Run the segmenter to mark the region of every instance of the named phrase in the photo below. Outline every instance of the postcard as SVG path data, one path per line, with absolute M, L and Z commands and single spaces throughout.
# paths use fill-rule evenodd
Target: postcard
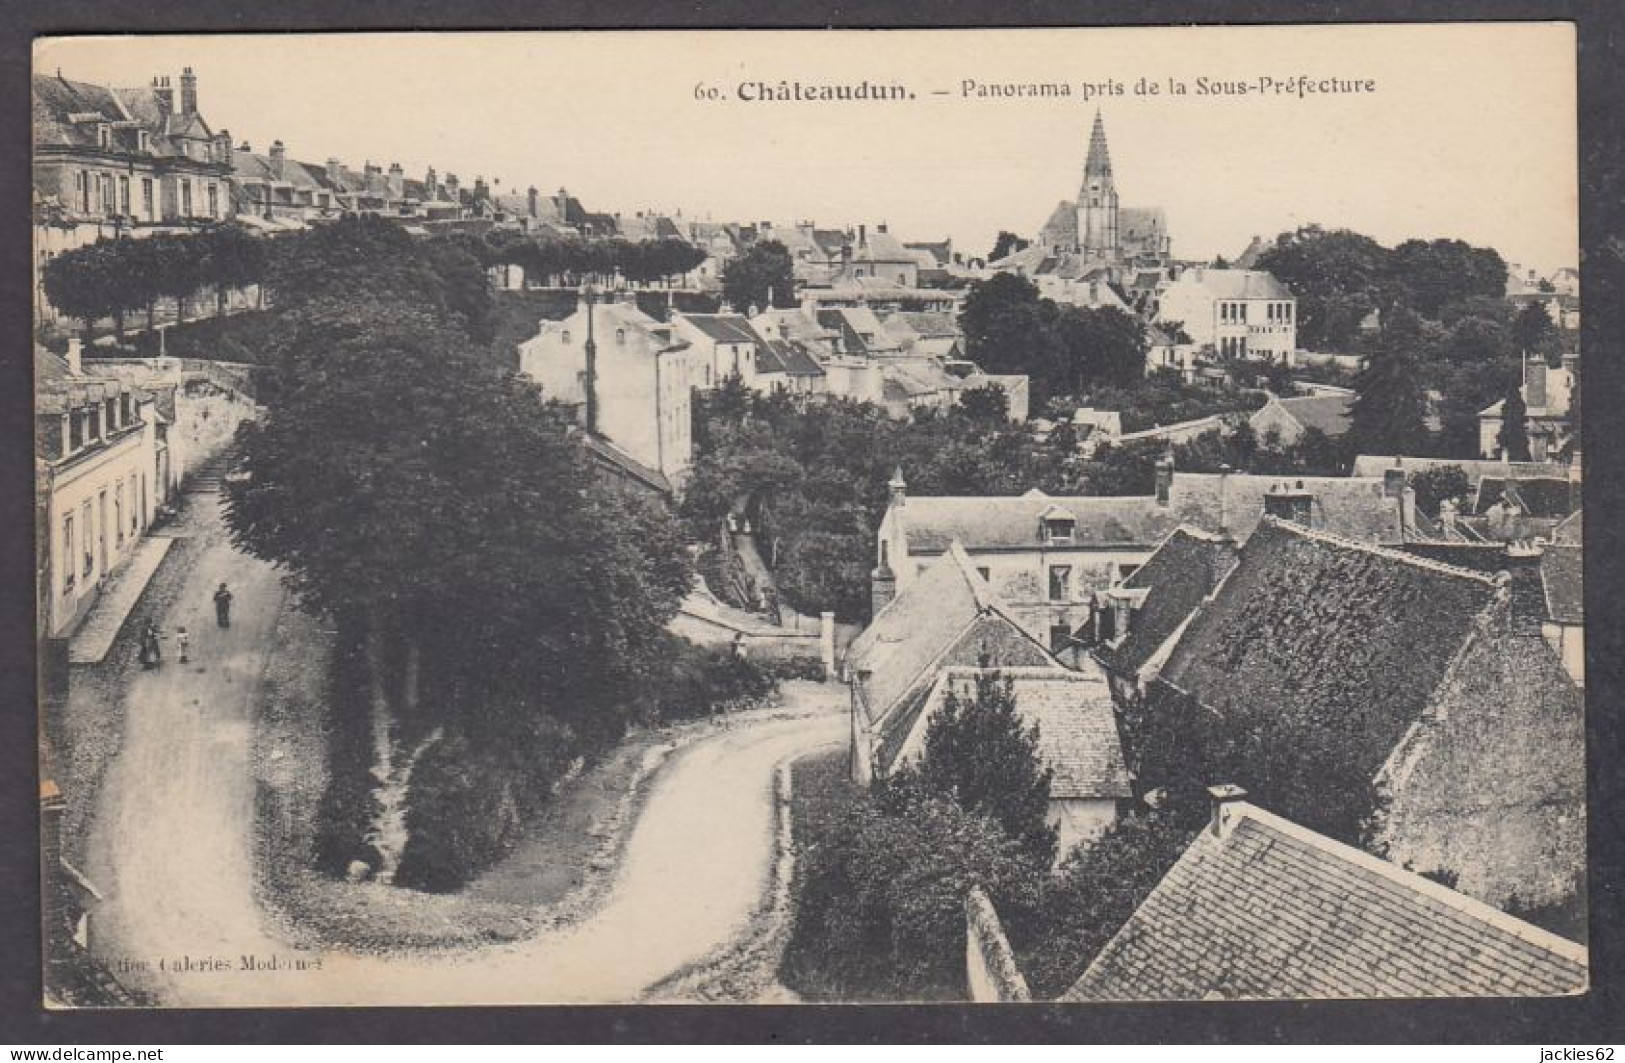
M 1576 34 L 1569 23 L 1505 23 L 1052 29 L 120 35 L 38 39 L 32 69 L 37 574 L 45 1005 L 61 1009 L 416 1005 L 1097 1001 L 1565 996 L 1588 989 Z

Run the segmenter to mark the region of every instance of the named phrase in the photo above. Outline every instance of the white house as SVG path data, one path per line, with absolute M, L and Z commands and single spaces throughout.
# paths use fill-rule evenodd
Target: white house
M 1258 360 L 1293 365 L 1296 347 L 1297 304 L 1293 295 L 1268 271 L 1193 267 L 1183 271 L 1161 291 L 1157 321 L 1181 324 L 1194 343 L 1211 349 L 1220 357 Z

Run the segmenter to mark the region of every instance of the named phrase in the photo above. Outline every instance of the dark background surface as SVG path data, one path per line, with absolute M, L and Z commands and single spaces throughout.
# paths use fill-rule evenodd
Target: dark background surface
M 1625 21 L 1618 6 L 1603 2 L 1273 2 L 1241 0 L 993 3 L 988 0 L 938 0 L 930 5 L 883 0 L 854 4 L 772 0 L 672 3 L 626 0 L 614 6 L 583 0 L 542 5 L 514 0 L 289 2 L 236 10 L 218 0 L 9 1 L 0 15 L 0 203 L 0 338 L 0 430 L 0 587 L 0 960 L 0 1042 L 21 1045 L 220 1043 L 804 1041 L 1419 1042 L 1603 1044 L 1625 1040 L 1625 997 L 1621 996 L 1622 781 L 1619 716 L 1625 650 L 1619 593 L 1625 586 L 1625 544 L 1619 522 L 1624 355 L 1620 351 L 1621 173 L 1625 160 L 1618 127 L 1625 110 Z M 34 35 L 69 33 L 387 29 L 1034 26 L 1188 23 L 1369 22 L 1444 20 L 1575 20 L 1579 25 L 1583 362 L 1586 401 L 1588 702 L 1590 725 L 1591 994 L 1559 1000 L 1267 1003 L 1096 1006 L 428 1008 L 46 1013 L 40 1007 L 33 588 L 30 230 L 29 49 Z M 1507 69 L 1502 90 L 1510 97 L 1520 92 L 1520 71 Z

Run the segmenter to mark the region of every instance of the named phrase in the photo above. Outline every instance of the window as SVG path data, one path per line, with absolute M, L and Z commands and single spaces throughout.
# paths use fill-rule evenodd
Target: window
M 211 183 L 207 188 L 208 208 L 209 217 L 213 218 L 218 217 L 218 193 L 217 186 Z
M 93 571 L 95 562 L 92 546 L 90 530 L 92 525 L 92 509 L 91 502 L 87 500 L 83 504 L 81 512 L 81 524 L 84 532 L 81 538 L 81 546 L 83 554 L 82 573 L 87 579 Z
M 617 327 L 615 335 L 617 345 L 618 344 L 624 344 L 626 339 L 626 331 L 624 327 Z
M 122 545 L 125 537 L 125 531 L 123 522 L 124 504 L 124 486 L 122 480 L 115 485 L 113 514 L 116 543 Z
M 988 567 L 978 566 L 976 570 L 978 574 L 984 582 L 990 582 L 990 568 Z
M 99 147 L 104 150 L 109 149 L 111 142 L 111 131 L 109 126 L 104 123 L 99 123 L 97 127 L 98 143 Z
M 61 564 L 64 574 L 63 588 L 65 592 L 70 590 L 74 586 L 76 574 L 74 564 L 74 536 L 75 526 L 73 514 L 68 514 L 63 519 L 63 533 L 61 559 Z
M 889 564 L 889 541 L 882 539 L 880 542 L 880 565 L 885 566 Z
M 181 213 L 183 217 L 191 217 L 193 212 L 192 197 L 192 187 L 190 179 L 183 179 L 181 183 L 182 202 L 181 207 Z
M 561 342 L 565 344 L 571 344 L 571 332 L 567 329 L 562 331 L 561 336 Z
M 90 213 L 89 175 L 83 171 L 75 171 L 75 189 L 81 213 Z
M 1071 596 L 1071 565 L 1051 565 L 1048 570 L 1048 597 L 1050 601 L 1068 601 Z
M 138 150 L 143 153 L 150 151 L 150 135 L 147 130 L 142 129 L 138 131 Z
M 143 178 L 142 183 L 142 206 L 143 214 L 148 221 L 153 220 L 154 207 L 153 202 L 153 182 L 151 178 Z
M 1072 542 L 1075 526 L 1075 521 L 1069 518 L 1057 517 L 1044 520 L 1046 537 L 1049 542 Z
M 1049 632 L 1049 648 L 1052 653 L 1059 653 L 1067 648 L 1073 642 L 1069 626 L 1065 624 L 1050 625 Z

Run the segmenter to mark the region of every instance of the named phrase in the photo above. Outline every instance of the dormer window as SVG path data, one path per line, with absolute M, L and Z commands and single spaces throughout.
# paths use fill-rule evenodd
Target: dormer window
M 567 329 L 561 331 L 561 342 L 567 345 L 571 343 L 571 332 Z
M 624 327 L 617 327 L 615 335 L 617 344 L 624 344 L 626 337 L 626 331 Z
M 1043 522 L 1045 540 L 1051 543 L 1070 543 L 1074 540 L 1075 528 L 1075 521 L 1072 517 L 1054 516 L 1045 518 Z
M 150 133 L 145 129 L 139 129 L 137 135 L 139 151 L 145 153 L 150 151 Z

